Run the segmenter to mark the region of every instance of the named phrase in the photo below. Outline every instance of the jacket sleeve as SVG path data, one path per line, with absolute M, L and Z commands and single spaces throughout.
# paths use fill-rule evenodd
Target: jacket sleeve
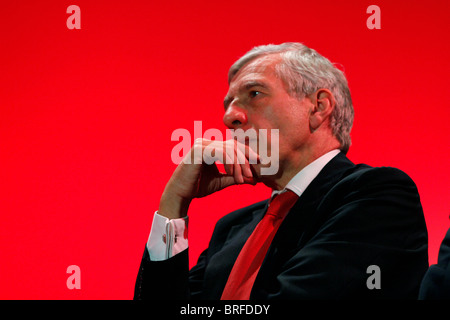
M 189 293 L 188 286 L 188 271 L 189 265 L 187 249 L 172 257 L 166 260 L 160 261 L 151 261 L 149 255 L 147 248 L 145 247 L 144 252 L 139 269 L 135 285 L 134 300 L 153 300 L 176 299 L 186 299 Z
M 201 254 L 196 265 L 189 271 L 189 262 L 188 249 L 185 250 L 166 260 L 160 261 L 151 261 L 147 248 L 145 247 L 135 284 L 134 300 L 180 300 L 195 299 L 201 297 L 203 282 L 203 276 L 205 268 L 206 250 Z

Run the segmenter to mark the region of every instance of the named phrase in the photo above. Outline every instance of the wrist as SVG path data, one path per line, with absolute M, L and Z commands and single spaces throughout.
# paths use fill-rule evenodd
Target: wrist
M 161 197 L 158 212 L 158 214 L 171 219 L 175 219 L 182 218 L 186 217 L 191 200 L 185 199 L 180 197 L 173 194 L 164 192 Z

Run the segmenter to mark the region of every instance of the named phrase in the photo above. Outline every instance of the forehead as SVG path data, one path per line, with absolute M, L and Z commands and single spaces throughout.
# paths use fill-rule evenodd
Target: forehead
M 230 82 L 230 91 L 237 89 L 241 86 L 247 82 L 254 81 L 264 82 L 269 83 L 273 83 L 279 80 L 276 74 L 275 70 L 275 66 L 280 62 L 281 58 L 279 55 L 271 54 L 254 59 L 249 62 L 242 67 L 233 77 Z

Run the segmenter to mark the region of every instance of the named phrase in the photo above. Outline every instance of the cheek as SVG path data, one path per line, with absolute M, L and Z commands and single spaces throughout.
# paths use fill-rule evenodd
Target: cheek
M 290 151 L 297 150 L 302 147 L 309 138 L 310 134 L 311 134 L 309 124 L 308 117 L 303 113 L 294 113 L 290 118 L 286 120 L 282 127 L 280 127 L 279 139 L 280 151 L 280 155 L 283 154 L 289 155 Z
M 309 120 L 308 116 L 304 110 L 294 109 L 294 108 L 284 113 L 282 117 L 277 116 L 277 119 L 280 131 L 280 135 L 282 134 L 286 139 L 298 137 L 299 135 L 303 135 L 305 133 L 309 130 Z
M 309 132 L 309 120 L 307 108 L 297 103 L 280 103 L 263 106 L 265 108 L 256 108 L 250 112 L 248 114 L 253 127 L 259 132 L 259 129 L 278 129 L 279 147 L 280 152 L 297 147 L 305 138 Z M 267 130 L 267 138 L 269 147 L 271 143 L 271 130 Z

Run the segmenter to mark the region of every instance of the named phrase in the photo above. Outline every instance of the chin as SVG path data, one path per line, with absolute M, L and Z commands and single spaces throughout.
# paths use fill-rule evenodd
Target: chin
M 261 169 L 264 168 L 269 168 L 270 166 L 271 165 L 266 165 L 258 164 L 256 165 L 252 165 L 252 169 L 253 175 L 254 178 L 257 183 L 262 183 L 268 187 L 272 189 L 278 189 L 279 187 L 277 183 L 281 175 L 280 170 L 277 170 L 277 172 L 273 174 L 267 175 L 261 174 Z

